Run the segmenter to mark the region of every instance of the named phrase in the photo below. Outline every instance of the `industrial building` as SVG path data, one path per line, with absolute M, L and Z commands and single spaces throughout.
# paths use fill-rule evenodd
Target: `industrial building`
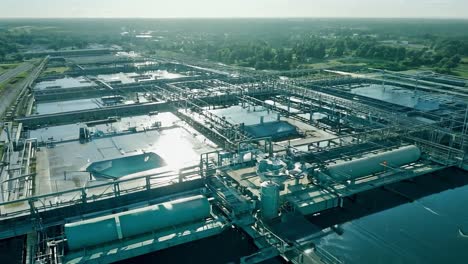
M 233 229 L 245 235 L 257 250 L 237 258 L 238 263 L 351 263 L 347 250 L 335 251 L 324 240 L 353 232 L 338 224 L 325 227 L 319 224 L 331 211 L 343 208 L 371 190 L 380 189 L 392 190 L 392 184 L 430 177 L 450 168 L 460 175 L 468 171 L 468 95 L 465 81 L 450 81 L 433 76 L 416 77 L 387 72 L 358 76 L 329 70 L 326 78 L 314 79 L 315 70 L 291 71 L 288 78 L 280 72 L 242 72 L 229 68 L 195 66 L 190 63 L 143 57 L 126 57 L 117 51 L 107 50 L 57 52 L 47 57 L 37 68 L 37 79 L 23 90 L 22 114 L 7 119 L 0 138 L 6 146 L 0 169 L 0 240 L 21 239 L 22 246 L 11 255 L 23 258 L 25 263 L 111 263 L 126 260 L 216 236 Z M 65 66 L 71 69 L 61 74 L 40 75 L 43 70 L 53 66 Z M 463 247 L 468 242 L 461 240 L 454 246 Z M 460 237 L 468 230 L 460 226 Z

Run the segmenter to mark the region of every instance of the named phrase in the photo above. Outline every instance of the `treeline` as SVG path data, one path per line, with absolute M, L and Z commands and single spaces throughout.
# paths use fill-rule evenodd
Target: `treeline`
M 4 31 L 0 33 L 0 61 L 11 60 L 22 60 L 22 53 L 30 47 L 39 46 L 46 49 L 55 50 L 72 47 L 75 48 L 85 48 L 90 42 L 82 38 L 71 35 L 54 33 L 52 32 L 30 32 L 24 31 L 16 32 Z
M 24 21 L 29 23 L 23 24 L 19 21 L 14 21 L 9 25 L 5 26 L 0 23 L 0 61 L 11 60 L 22 60 L 22 53 L 29 50 L 44 49 L 52 50 L 69 49 L 81 49 L 86 48 L 91 44 L 99 43 L 100 44 L 119 44 L 122 39 L 118 33 L 120 30 L 107 31 L 103 31 L 103 26 L 89 23 L 84 25 L 75 21 L 51 21 L 36 20 L 32 21 Z M 108 25 L 105 25 L 107 30 Z
M 218 61 L 223 63 L 251 67 L 258 69 L 266 69 L 285 70 L 299 67 L 326 59 L 359 58 L 368 59 L 370 64 L 377 64 L 390 70 L 401 70 L 423 66 L 433 67 L 440 72 L 448 73 L 459 65 L 463 56 L 468 56 L 468 41 L 447 39 L 424 41 L 428 44 L 423 48 L 414 48 L 408 45 L 396 43 L 392 44 L 381 42 L 371 37 L 348 37 L 322 38 L 308 37 L 291 39 L 281 46 L 267 41 L 255 41 L 235 40 L 231 39 L 220 42 L 209 40 L 204 40 L 158 43 L 156 48 L 169 50 Z
M 21 51 L 43 49 L 84 48 L 93 43 L 113 45 L 117 44 L 128 50 L 147 51 L 167 50 L 204 59 L 260 69 L 286 70 L 307 67 L 315 63 L 334 59 L 345 62 L 365 62 L 371 67 L 378 67 L 393 70 L 401 70 L 425 66 L 435 69 L 440 72 L 450 72 L 460 64 L 463 57 L 468 56 L 468 32 L 461 30 L 468 26 L 467 21 L 448 21 L 390 20 L 334 20 L 330 19 L 308 20 L 243 19 L 235 20 L 114 20 L 104 20 L 83 19 L 79 20 L 14 20 L 0 23 L 0 60 L 20 58 Z M 136 39 L 131 36 L 142 32 L 151 32 L 153 39 Z M 122 32 L 132 33 L 124 37 Z M 401 44 L 409 40 L 409 45 Z
M 0 34 L 0 62 L 4 61 L 7 55 L 10 54 L 17 54 L 18 50 L 16 43 L 10 41 L 8 37 L 4 34 Z

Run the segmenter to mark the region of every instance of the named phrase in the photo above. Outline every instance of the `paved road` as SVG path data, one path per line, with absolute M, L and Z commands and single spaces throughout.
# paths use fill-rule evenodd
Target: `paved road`
M 22 87 L 26 80 L 21 80 L 23 81 L 19 82 L 14 86 L 7 89 L 7 88 L 0 90 L 0 117 L 4 114 L 10 105 L 16 98 L 21 90 L 20 87 Z
M 0 75 L 0 84 L 4 82 L 9 80 L 9 79 L 14 77 L 26 71 L 30 70 L 33 66 L 32 64 L 28 63 L 22 63 L 22 64 Z
M 15 100 L 22 89 L 27 82 L 31 81 L 31 74 L 11 87 L 0 90 L 0 117 L 6 112 L 11 103 Z M 34 67 L 34 65 L 29 63 L 24 63 L 0 76 L 0 83 L 18 75 Z

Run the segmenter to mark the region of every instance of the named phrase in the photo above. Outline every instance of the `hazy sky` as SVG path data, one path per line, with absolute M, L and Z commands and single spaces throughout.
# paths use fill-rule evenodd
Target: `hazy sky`
M 468 18 L 468 0 L 164 0 L 34 0 L 0 0 L 0 18 L 17 17 L 138 17 L 157 18 L 180 17 L 414 17 L 437 18 Z

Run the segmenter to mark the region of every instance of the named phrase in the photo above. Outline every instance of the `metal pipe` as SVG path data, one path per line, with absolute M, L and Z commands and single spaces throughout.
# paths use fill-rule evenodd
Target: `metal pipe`
M 373 174 L 383 172 L 387 166 L 394 167 L 398 167 L 417 161 L 421 156 L 421 152 L 419 148 L 413 145 L 409 145 L 393 150 L 380 153 L 370 156 L 327 166 L 321 173 L 325 174 L 337 180 L 345 180 L 354 179 Z

